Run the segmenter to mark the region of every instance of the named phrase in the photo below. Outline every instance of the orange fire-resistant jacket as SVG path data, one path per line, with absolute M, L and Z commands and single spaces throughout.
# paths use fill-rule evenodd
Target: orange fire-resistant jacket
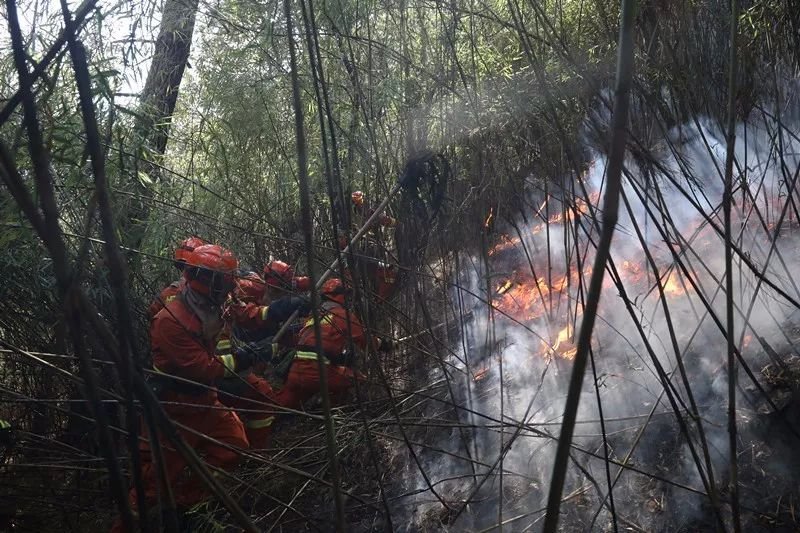
M 202 323 L 181 297 L 177 297 L 156 315 L 151 325 L 151 347 L 154 369 L 158 372 L 210 385 L 225 375 L 226 367 L 220 359 L 214 357 L 215 349 L 215 342 L 207 342 L 202 339 Z M 216 400 L 216 392 L 210 391 L 210 395 Z
M 151 320 L 168 304 L 176 298 L 185 285 L 185 278 L 181 278 L 173 282 L 162 290 L 157 298 L 153 300 L 148 309 L 149 316 Z
M 296 304 L 290 303 L 293 301 L 289 296 L 277 300 L 268 305 L 260 305 L 255 303 L 239 304 L 233 304 L 228 307 L 226 311 L 226 320 L 246 329 L 259 330 L 271 329 L 276 333 L 282 323 L 289 319 L 294 312 L 299 309 Z
M 344 352 L 348 345 L 348 333 L 347 310 L 341 304 L 331 301 L 325 301 L 320 308 L 321 335 L 323 355 L 335 356 Z M 367 339 L 364 327 L 354 312 L 349 312 L 350 326 L 349 332 L 352 337 L 354 345 L 362 349 L 367 349 Z M 313 318 L 307 321 L 299 334 L 298 346 L 302 349 L 315 350 L 316 344 L 314 332 L 314 323 Z M 372 339 L 373 347 L 377 348 L 380 340 L 373 336 Z

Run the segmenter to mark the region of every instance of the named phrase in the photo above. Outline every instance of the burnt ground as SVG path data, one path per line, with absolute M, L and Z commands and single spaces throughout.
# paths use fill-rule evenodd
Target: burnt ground
M 455 514 L 469 495 L 468 491 L 451 491 L 441 494 L 452 509 L 436 504 L 418 512 L 402 480 L 415 468 L 404 448 L 395 424 L 373 424 L 390 418 L 388 402 L 378 400 L 368 404 L 373 436 L 371 444 L 365 437 L 362 418 L 354 409 L 337 410 L 337 431 L 342 488 L 353 496 L 346 499 L 348 531 L 389 531 L 379 493 L 378 470 L 392 510 L 392 528 L 396 531 L 479 531 L 496 520 L 494 511 L 486 517 L 486 509 L 495 509 L 498 501 L 494 485 L 475 497 L 474 505 L 467 506 L 456 522 Z M 800 421 L 800 356 L 783 356 L 783 364 L 766 364 L 757 376 L 780 411 L 772 413 L 768 402 L 743 385 L 754 401 L 739 406 L 738 460 L 742 531 L 800 532 L 800 437 L 796 435 Z M 613 490 L 619 510 L 619 529 L 625 531 L 664 531 L 687 532 L 717 531 L 714 511 L 707 498 L 695 491 L 704 489 L 674 416 L 659 416 L 650 422 L 630 463 L 653 477 L 627 472 Z M 285 468 L 252 464 L 244 464 L 237 474 L 248 484 L 233 487 L 233 492 L 260 528 L 276 531 L 333 531 L 334 504 L 330 490 L 306 476 L 294 474 Z M 277 426 L 269 459 L 329 480 L 322 423 L 298 417 L 284 417 Z M 540 527 L 542 514 L 529 503 L 546 499 L 545 483 L 506 476 L 503 490 L 504 518 L 526 517 L 508 524 L 507 531 L 521 531 Z M 598 490 L 606 492 L 605 476 L 598 476 L 595 487 L 584 479 L 583 489 L 571 493 L 562 508 L 561 530 L 566 531 L 614 531 L 609 515 L 603 512 L 592 526 L 594 514 L 599 505 Z M 708 407 L 703 412 L 716 471 L 728 472 L 718 449 L 727 437 L 725 405 Z M 213 506 L 200 512 L 192 531 L 227 531 L 231 520 L 225 511 Z M 436 437 L 435 429 L 408 427 L 407 436 L 413 442 L 427 442 Z M 725 515 L 730 516 L 727 474 L 715 478 Z M 630 438 L 610 439 L 610 446 L 624 454 L 630 446 Z M 415 446 L 421 461 L 438 455 Z M 276 498 L 289 503 L 288 507 L 276 503 Z M 678 480 L 678 487 L 663 480 Z

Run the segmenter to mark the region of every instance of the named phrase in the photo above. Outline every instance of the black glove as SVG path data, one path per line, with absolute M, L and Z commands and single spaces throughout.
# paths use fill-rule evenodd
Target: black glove
M 277 323 L 281 323 L 289 319 L 296 310 L 300 316 L 308 316 L 311 310 L 309 302 L 304 298 L 297 296 L 288 296 L 271 302 L 268 308 L 267 315 L 267 320 L 272 321 Z
M 386 353 L 391 351 L 393 347 L 393 343 L 391 339 L 386 338 L 382 338 L 377 349 L 378 352 L 382 352 Z
M 234 353 L 234 360 L 235 372 L 240 372 L 248 369 L 253 366 L 256 360 L 256 354 L 249 348 L 249 344 L 236 349 Z
M 239 357 L 244 357 L 243 361 L 246 361 L 248 357 L 253 359 L 252 360 L 249 365 L 241 367 L 241 369 L 248 368 L 257 362 L 262 362 L 269 363 L 273 355 L 273 348 L 272 337 L 268 337 L 260 341 L 247 343 L 236 350 L 237 367 L 237 371 L 240 370 L 239 363 Z

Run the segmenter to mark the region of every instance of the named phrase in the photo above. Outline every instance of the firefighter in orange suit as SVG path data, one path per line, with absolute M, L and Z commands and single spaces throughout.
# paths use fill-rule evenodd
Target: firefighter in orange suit
M 366 274 L 373 284 L 373 289 L 380 300 L 387 300 L 394 293 L 397 280 L 397 274 L 396 267 L 390 262 L 386 248 L 381 242 L 379 228 L 395 228 L 398 220 L 385 213 L 380 213 L 377 218 L 376 223 L 362 238 L 362 242 L 358 243 L 356 253 L 366 256 Z M 358 190 L 351 193 L 351 215 L 352 237 L 372 215 L 374 211 L 366 205 L 364 192 Z M 348 243 L 343 231 L 339 238 L 339 246 L 342 251 Z M 350 279 L 349 268 L 345 273 L 346 279 Z
M 271 301 L 279 298 L 287 293 L 304 292 L 310 290 L 310 278 L 303 276 L 295 276 L 294 269 L 284 261 L 274 260 L 265 265 L 263 271 L 263 276 L 267 286 L 267 295 Z
M 327 369 L 329 395 L 333 406 L 343 403 L 357 376 L 346 360 L 345 352 L 349 345 L 348 335 L 352 338 L 354 345 L 362 350 L 367 348 L 368 342 L 364 328 L 356 314 L 345 309 L 345 296 L 347 289 L 340 279 L 334 278 L 326 281 L 319 292 L 323 300 L 319 315 L 320 321 L 322 358 Z M 317 349 L 313 320 L 308 320 L 299 333 L 297 349 L 284 387 L 279 391 L 277 399 L 281 405 L 297 410 L 320 390 L 320 380 Z M 379 351 L 389 351 L 390 342 L 372 337 L 372 346 Z
M 237 261 L 231 252 L 217 245 L 206 244 L 196 248 L 188 255 L 183 272 L 185 284 L 178 296 L 156 315 L 151 324 L 151 349 L 155 376 L 152 385 L 169 417 L 175 422 L 192 430 L 177 428 L 183 439 L 201 455 L 210 466 L 229 470 L 239 462 L 238 452 L 205 439 L 195 433 L 202 434 L 233 448 L 245 448 L 249 445 L 242 422 L 234 412 L 225 408 L 220 402 L 214 385 L 225 376 L 251 367 L 257 357 L 247 351 L 237 351 L 222 358 L 215 357 L 215 345 L 223 324 L 221 307 L 233 288 Z M 158 435 L 163 452 L 167 481 L 173 489 L 177 507 L 185 510 L 208 497 L 204 483 L 192 476 L 182 477 L 186 462 L 163 436 Z M 159 476 L 147 444 L 142 442 L 143 458 L 142 474 L 147 502 L 154 503 L 159 493 Z M 134 510 L 136 505 L 136 493 L 132 488 L 129 497 Z M 118 520 L 111 531 L 123 531 L 122 523 Z M 171 379 L 171 375 L 191 382 Z
M 170 302 L 179 294 L 185 283 L 185 279 L 182 275 L 179 279 L 173 282 L 162 290 L 149 306 L 148 311 L 150 319 L 154 318 L 156 314 Z M 196 248 L 207 243 L 198 237 L 190 237 L 180 242 L 174 253 L 174 265 L 181 273 L 191 252 Z
M 219 388 L 221 402 L 225 405 L 236 409 L 244 424 L 248 440 L 252 449 L 264 449 L 268 446 L 276 416 L 274 407 L 270 408 L 264 404 L 275 404 L 275 394 L 270 384 L 262 375 L 272 355 L 271 335 L 275 333 L 266 329 L 256 330 L 244 328 L 229 312 L 226 327 L 228 334 L 223 336 L 217 343 L 217 356 L 224 356 L 234 353 L 237 347 L 250 345 L 253 352 L 259 354 L 258 361 L 245 376 L 232 376 L 222 380 Z M 236 301 L 245 304 L 257 303 L 263 301 L 267 286 L 264 281 L 258 274 L 251 272 L 237 279 L 234 295 Z
M 307 291 L 310 287 L 310 279 L 306 277 L 296 277 L 291 267 L 282 261 L 270 261 L 264 268 L 265 291 L 259 300 L 246 300 L 238 299 L 229 306 L 227 313 L 234 322 L 242 328 L 253 331 L 258 331 L 270 336 L 275 334 L 283 323 L 297 310 L 301 316 L 307 316 L 310 311 L 307 299 L 294 295 L 295 291 Z M 286 345 L 288 338 L 281 341 Z M 288 341 L 288 345 L 295 344 Z
M 351 195 L 351 200 L 353 207 L 353 213 L 360 219 L 353 221 L 358 224 L 362 224 L 366 222 L 371 215 L 372 217 L 373 210 L 368 208 L 365 204 L 365 199 L 363 191 L 354 191 Z M 397 224 L 397 220 L 389 215 L 382 213 L 378 215 L 377 221 L 379 225 L 386 227 L 395 227 Z

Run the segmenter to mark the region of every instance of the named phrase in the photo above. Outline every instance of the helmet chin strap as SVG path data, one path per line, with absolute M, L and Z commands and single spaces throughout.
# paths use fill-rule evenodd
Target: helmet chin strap
M 215 305 L 220 306 L 224 304 L 228 295 L 235 289 L 235 283 L 223 275 L 216 273 L 214 273 L 212 277 L 212 282 L 209 291 L 209 300 Z
M 198 283 L 205 288 L 201 291 L 196 288 L 192 290 L 199 295 L 204 297 L 211 305 L 220 306 L 224 303 L 229 293 L 231 293 L 235 287 L 233 278 L 217 272 L 195 267 L 194 266 L 187 277 L 190 282 L 188 285 L 191 287 L 193 283 Z

